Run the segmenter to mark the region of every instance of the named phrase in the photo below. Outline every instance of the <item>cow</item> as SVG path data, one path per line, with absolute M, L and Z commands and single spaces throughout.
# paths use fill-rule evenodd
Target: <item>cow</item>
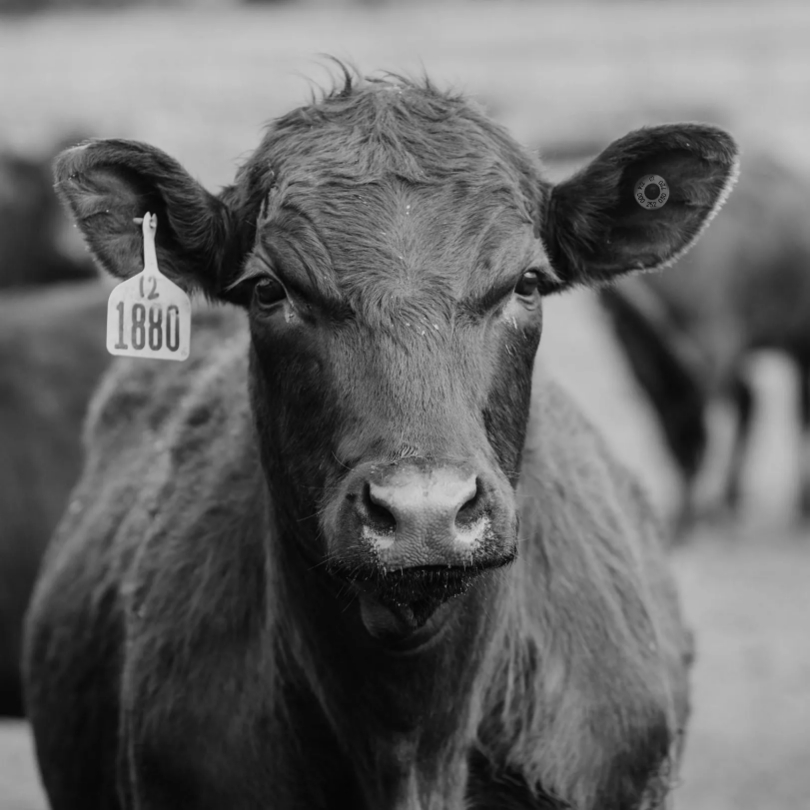
M 810 211 L 810 177 L 799 168 L 789 166 L 768 152 L 753 150 L 747 153 L 739 184 L 727 207 L 695 249 L 679 262 L 676 273 L 636 276 L 598 292 L 635 375 L 651 401 L 680 474 L 682 487 L 676 524 L 682 536 L 706 508 L 710 514 L 734 514 L 739 510 L 744 470 L 757 397 L 747 375 L 752 352 L 771 349 L 790 359 L 798 373 L 801 462 L 797 512 L 805 520 L 810 519 L 810 236 L 805 225 Z M 726 401 L 734 408 L 736 427 L 720 493 L 705 493 L 719 498 L 718 503 L 696 503 L 710 437 L 706 419 L 711 403 Z
M 20 716 L 23 712 L 20 667 L 22 622 L 42 554 L 68 502 L 69 492 L 80 476 L 82 458 L 81 429 L 85 411 L 93 390 L 110 358 L 103 344 L 108 288 L 96 280 L 22 289 L 8 289 L 0 297 L 0 716 Z
M 28 287 L 88 279 L 96 276 L 96 271 L 90 256 L 81 250 L 81 244 L 71 231 L 70 222 L 61 207 L 53 189 L 51 163 L 56 154 L 81 138 L 66 137 L 62 139 L 44 157 L 26 156 L 10 150 L 0 151 L 0 291 L 16 287 Z
M 191 359 L 182 364 L 127 358 L 114 362 L 89 409 L 85 469 L 43 564 L 26 622 L 24 665 L 26 696 L 42 778 L 54 810 L 82 807 L 457 810 L 464 808 L 649 808 L 663 806 L 677 771 L 688 707 L 689 639 L 665 557 L 661 527 L 641 488 L 561 389 L 534 363 L 542 329 L 542 298 L 578 285 L 592 286 L 632 270 L 660 268 L 688 249 L 728 194 L 736 174 L 737 145 L 725 131 L 694 123 L 637 130 L 614 142 L 574 178 L 556 186 L 545 180 L 539 160 L 470 102 L 425 80 L 360 76 L 348 70 L 332 89 L 272 123 L 231 184 L 214 196 L 163 151 L 133 140 L 97 140 L 66 152 L 56 162 L 57 185 L 101 267 L 119 279 L 129 278 L 143 266 L 140 218 L 156 213 L 158 265 L 174 283 L 226 305 L 219 322 L 193 334 Z M 652 171 L 669 179 L 670 202 L 655 211 L 640 207 L 633 193 L 637 179 Z

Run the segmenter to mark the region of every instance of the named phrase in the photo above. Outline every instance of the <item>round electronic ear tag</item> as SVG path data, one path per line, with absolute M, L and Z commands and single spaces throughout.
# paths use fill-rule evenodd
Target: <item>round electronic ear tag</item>
M 191 307 L 188 295 L 159 271 L 155 248 L 156 216 L 146 212 L 143 219 L 144 253 L 144 268 L 142 272 L 116 286 L 108 298 L 106 349 L 113 355 L 183 361 L 190 354 Z
M 663 207 L 668 200 L 670 195 L 669 188 L 665 180 L 657 175 L 652 174 L 646 175 L 639 179 L 634 188 L 634 195 L 637 202 L 641 207 L 648 209 L 657 209 Z

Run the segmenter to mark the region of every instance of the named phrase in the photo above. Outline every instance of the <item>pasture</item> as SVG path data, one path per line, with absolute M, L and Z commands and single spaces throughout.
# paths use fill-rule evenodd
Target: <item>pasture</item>
M 806 168 L 810 165 L 810 65 L 810 7 L 803 4 L 602 2 L 558 5 L 478 2 L 376 7 L 293 5 L 276 8 L 207 8 L 159 12 L 78 13 L 0 20 L 0 140 L 21 149 L 37 148 L 67 129 L 150 141 L 181 160 L 190 171 L 213 188 L 231 179 L 235 163 L 257 143 L 262 123 L 305 100 L 311 83 L 329 83 L 328 62 L 316 54 L 329 53 L 369 70 L 422 73 L 472 94 L 521 140 L 530 144 L 572 136 L 610 139 L 639 124 L 697 118 L 725 125 L 746 145 L 763 139 Z M 766 400 L 754 439 L 752 473 L 746 482 L 747 507 L 739 524 L 706 527 L 673 556 L 685 609 L 698 638 L 692 720 L 676 807 L 693 810 L 783 810 L 810 805 L 810 776 L 804 763 L 810 748 L 810 536 L 790 523 L 796 467 L 793 379 L 782 365 L 765 357 L 754 370 Z M 626 462 L 640 473 L 663 510 L 672 505 L 674 478 L 651 419 L 590 296 L 575 294 L 549 302 L 540 359 L 567 385 Z M 25 727 L 0 725 L 0 810 L 41 810 L 44 806 Z

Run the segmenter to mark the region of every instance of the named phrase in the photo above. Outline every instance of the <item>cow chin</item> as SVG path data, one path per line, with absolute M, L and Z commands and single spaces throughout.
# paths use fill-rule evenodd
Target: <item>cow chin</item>
M 509 530 L 507 536 L 492 533 L 485 536 L 477 547 L 462 558 L 441 548 L 450 544 L 434 539 L 438 551 L 424 553 L 433 564 L 409 564 L 400 558 L 398 566 L 387 565 L 385 555 L 367 547 L 362 531 L 348 541 L 345 536 L 335 545 L 352 547 L 348 554 L 330 555 L 329 574 L 342 582 L 358 597 L 361 618 L 367 632 L 374 638 L 386 642 L 415 642 L 428 638 L 442 626 L 444 617 L 450 612 L 444 606 L 468 591 L 478 579 L 513 562 L 517 555 L 516 532 Z M 433 546 L 424 538 L 420 545 Z
M 361 621 L 367 633 L 381 644 L 401 649 L 414 649 L 430 641 L 442 631 L 453 611 L 453 601 L 467 592 L 481 578 L 512 563 L 517 557 L 516 538 L 506 543 L 501 537 L 488 551 L 482 551 L 463 565 L 426 565 L 387 570 L 377 562 L 352 564 L 349 560 L 331 560 L 329 575 L 345 584 L 356 597 Z
M 409 650 L 423 646 L 442 632 L 452 611 L 452 601 L 465 593 L 481 575 L 510 564 L 516 558 L 516 548 L 513 544 L 510 549 L 482 563 L 452 567 L 426 566 L 385 572 L 374 566 L 346 568 L 334 565 L 331 572 L 347 582 L 358 598 L 362 624 L 370 636 L 382 644 L 401 650 Z

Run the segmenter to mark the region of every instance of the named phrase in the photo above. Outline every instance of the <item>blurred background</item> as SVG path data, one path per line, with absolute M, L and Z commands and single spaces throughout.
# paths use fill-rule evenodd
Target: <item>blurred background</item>
M 646 124 L 698 119 L 727 127 L 744 147 L 739 203 L 731 202 L 705 235 L 709 247 L 667 272 L 691 269 L 688 293 L 676 306 L 653 287 L 646 288 L 647 309 L 629 295 L 618 309 L 583 291 L 549 301 L 539 359 L 562 380 L 626 463 L 640 473 L 668 525 L 677 528 L 672 555 L 686 613 L 697 635 L 693 714 L 675 806 L 686 810 L 793 810 L 810 805 L 810 522 L 801 519 L 802 469 L 810 477 L 810 439 L 801 433 L 799 359 L 810 354 L 810 68 L 810 3 L 612 0 L 586 2 L 485 0 L 287 2 L 71 0 L 0 0 L 0 633 L 0 694 L 7 686 L 19 642 L 18 625 L 42 545 L 65 503 L 80 461 L 76 438 L 87 397 L 105 364 L 103 310 L 107 289 L 95 279 L 82 244 L 53 203 L 49 164 L 58 148 L 87 136 L 148 140 L 174 156 L 212 189 L 228 183 L 270 119 L 307 101 L 314 87 L 331 84 L 330 53 L 369 73 L 379 70 L 430 75 L 438 85 L 466 91 L 525 144 L 544 154 L 551 175 L 561 177 L 627 130 Z M 0 810 L 45 810 L 30 741 L 23 719 L 0 719 Z M 758 351 L 752 313 L 771 312 L 770 322 L 783 326 L 788 305 L 796 325 L 790 351 Z M 732 449 L 735 426 L 752 401 L 749 453 Z M 682 450 L 693 426 L 707 433 L 699 448 Z M 674 418 L 654 404 L 663 391 L 667 403 L 685 402 Z M 717 310 L 685 311 L 683 301 L 719 302 Z M 662 355 L 645 361 L 637 351 L 660 340 Z M 740 473 L 735 495 L 728 497 L 728 461 Z M 766 280 L 747 293 L 742 280 L 759 272 Z M 748 158 L 765 173 L 747 181 Z M 781 293 L 785 303 L 766 304 L 771 288 Z M 745 251 L 729 247 L 741 232 L 747 239 Z M 687 427 L 668 433 L 667 418 Z

